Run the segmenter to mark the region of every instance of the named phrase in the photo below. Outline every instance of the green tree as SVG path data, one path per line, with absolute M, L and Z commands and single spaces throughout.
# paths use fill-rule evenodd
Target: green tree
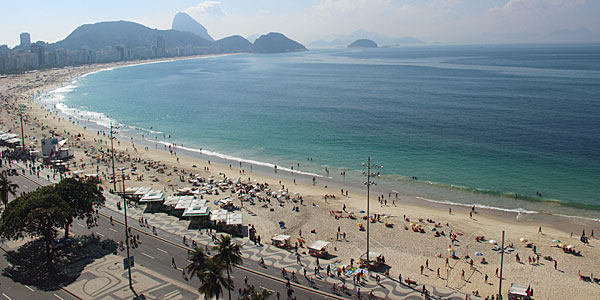
M 231 280 L 223 275 L 223 269 L 226 269 L 226 265 L 219 260 L 214 258 L 210 258 L 206 260 L 205 267 L 198 271 L 196 275 L 198 276 L 201 282 L 199 289 L 198 289 L 200 293 L 204 294 L 204 299 L 208 300 L 214 297 L 217 299 L 221 296 L 223 292 L 222 288 L 224 287 L 229 290 L 232 285 Z
M 186 266 L 186 270 L 190 275 L 190 279 L 197 275 L 206 267 L 206 263 L 209 258 L 204 252 L 201 248 L 195 248 L 197 249 L 188 255 L 188 260 L 191 262 Z
M 232 242 L 231 236 L 221 235 L 218 239 L 217 246 L 213 247 L 218 253 L 217 253 L 214 258 L 226 265 L 227 277 L 229 281 L 231 280 L 230 276 L 230 272 L 233 265 L 242 264 L 241 250 L 241 246 L 238 244 Z M 228 289 L 229 300 L 231 300 L 231 289 Z
M 52 258 L 51 246 L 57 235 L 57 229 L 64 227 L 67 222 L 71 217 L 71 209 L 54 191 L 52 187 L 47 186 L 41 188 L 34 192 L 26 194 L 9 203 L 0 218 L 0 236 L 10 240 L 15 240 L 26 236 L 34 238 L 42 238 L 45 244 L 46 252 L 48 261 L 51 262 Z
M 69 234 L 69 230 L 74 218 L 82 219 L 91 217 L 95 210 L 104 206 L 106 200 L 102 193 L 98 190 L 96 186 L 91 183 L 84 182 L 71 178 L 65 178 L 53 187 L 56 193 L 71 209 L 72 215 L 65 225 L 65 238 L 68 238 Z
M 3 174 L 0 173 L 0 199 L 6 209 L 6 207 L 8 203 L 8 201 L 9 194 L 16 196 L 16 192 L 19 187 L 17 184 L 11 182 L 8 177 Z
M 52 260 L 51 246 L 58 234 L 57 228 L 63 228 L 71 218 L 72 211 L 68 205 L 56 194 L 52 193 L 48 194 L 41 194 L 35 193 L 31 199 L 32 201 L 29 203 L 30 209 L 26 219 L 25 232 L 32 237 L 41 237 L 45 244 L 47 257 L 49 262 Z

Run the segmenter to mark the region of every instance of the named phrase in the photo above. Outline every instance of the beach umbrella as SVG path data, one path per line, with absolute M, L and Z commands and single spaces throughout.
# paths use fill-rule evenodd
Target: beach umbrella
M 294 192 L 294 195 L 299 195 L 299 193 L 298 192 Z
M 576 247 L 572 245 L 568 245 L 566 248 L 568 249 L 572 249 Z
M 522 242 L 526 242 L 529 241 L 525 238 L 520 238 L 520 241 Z
M 562 243 L 558 245 L 560 246 L 558 247 L 564 247 L 567 245 L 563 243 Z
M 455 250 L 452 248 L 448 248 L 448 252 L 452 252 Z
M 492 244 L 497 244 L 497 241 L 495 240 L 489 240 L 489 243 Z
M 553 240 L 554 243 L 560 243 L 560 241 L 558 240 Z
M 411 221 L 410 226 L 414 226 L 416 224 L 412 222 Z
M 478 256 L 482 256 L 484 255 L 480 252 L 475 252 L 475 255 Z

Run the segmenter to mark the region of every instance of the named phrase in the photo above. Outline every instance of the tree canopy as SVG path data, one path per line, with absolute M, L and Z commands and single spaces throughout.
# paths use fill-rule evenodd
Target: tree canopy
M 0 236 L 10 240 L 18 239 L 24 237 L 41 238 L 45 241 L 48 257 L 50 258 L 51 251 L 50 247 L 56 238 L 58 229 L 65 229 L 68 233 L 68 228 L 75 218 L 90 217 L 95 208 L 104 206 L 105 199 L 101 192 L 93 185 L 88 183 L 83 183 L 73 179 L 65 179 L 59 183 L 43 187 L 19 197 L 8 204 L 0 217 Z

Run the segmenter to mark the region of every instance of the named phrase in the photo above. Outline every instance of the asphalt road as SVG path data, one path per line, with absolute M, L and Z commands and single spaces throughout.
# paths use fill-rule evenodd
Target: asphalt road
M 181 268 L 188 264 L 187 257 L 187 250 L 178 236 L 161 231 L 155 237 L 149 228 L 140 227 L 137 220 L 129 218 L 128 222 L 135 235 L 139 235 L 141 243 L 138 247 L 129 250 L 135 258 L 136 266 L 140 265 L 161 274 L 173 280 L 189 285 L 195 290 L 201 284 L 197 278 L 186 281 L 183 276 Z M 232 293 L 232 298 L 237 298 L 239 287 L 244 287 L 244 279 L 247 275 L 249 284 L 266 288 L 274 291 L 273 299 L 277 299 L 275 293 L 279 292 L 282 299 L 287 299 L 287 289 L 284 285 L 279 269 L 260 267 L 257 261 L 245 260 L 241 268 L 234 268 L 232 273 L 235 289 Z M 125 235 L 122 212 L 116 212 L 105 208 L 99 211 L 98 226 L 88 229 L 84 220 L 76 220 L 71 227 L 71 233 L 79 235 L 84 235 L 93 233 L 99 235 L 103 239 L 109 239 L 118 242 L 125 239 Z M 14 282 L 6 277 L 0 275 L 0 300 L 4 297 L 8 299 L 27 299 L 33 296 L 27 293 L 35 293 L 40 294 L 39 299 L 74 299 L 64 291 L 50 292 L 32 291 L 31 288 Z M 19 172 L 19 176 L 10 176 L 11 181 L 19 185 L 19 192 L 29 192 L 35 190 L 38 186 L 49 184 L 47 180 Z M 292 287 L 293 295 L 300 299 L 339 299 L 339 297 L 334 298 L 296 285 Z M 316 282 L 319 290 L 329 292 L 330 286 Z M 178 269 L 171 267 L 171 261 L 174 257 Z M 298 276 L 301 284 L 308 285 L 302 276 Z M 126 257 L 126 251 L 120 251 L 119 256 Z M 108 216 L 113 216 L 114 221 L 111 226 Z M 7 264 L 3 257 L 0 263 Z M 0 269 L 4 269 L 7 265 L 0 265 Z

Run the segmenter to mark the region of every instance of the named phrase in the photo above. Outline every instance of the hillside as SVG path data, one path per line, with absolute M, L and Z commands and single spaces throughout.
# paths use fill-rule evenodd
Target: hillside
M 301 44 L 288 38 L 284 34 L 272 32 L 265 35 L 260 36 L 254 43 L 254 51 L 258 53 L 273 53 L 290 52 L 307 51 L 307 49 Z
M 79 49 L 86 46 L 93 50 L 97 50 L 109 46 L 123 45 L 128 48 L 132 48 L 151 45 L 156 45 L 158 36 L 163 36 L 165 39 L 165 43 L 168 48 L 183 46 L 190 46 L 209 47 L 214 46 L 214 42 L 209 41 L 189 32 L 185 32 L 174 30 L 162 30 L 152 29 L 137 23 L 125 21 L 109 21 L 82 25 L 77 28 L 63 40 L 49 45 L 49 48 L 54 49 L 62 48 L 67 49 Z
M 209 34 L 206 28 L 187 14 L 183 12 L 178 12 L 174 17 L 172 24 L 172 29 L 175 30 L 194 33 L 200 37 L 210 41 L 215 41 Z
M 221 39 L 216 42 L 218 46 L 217 51 L 221 53 L 246 53 L 253 52 L 253 44 L 241 36 L 235 35 Z

